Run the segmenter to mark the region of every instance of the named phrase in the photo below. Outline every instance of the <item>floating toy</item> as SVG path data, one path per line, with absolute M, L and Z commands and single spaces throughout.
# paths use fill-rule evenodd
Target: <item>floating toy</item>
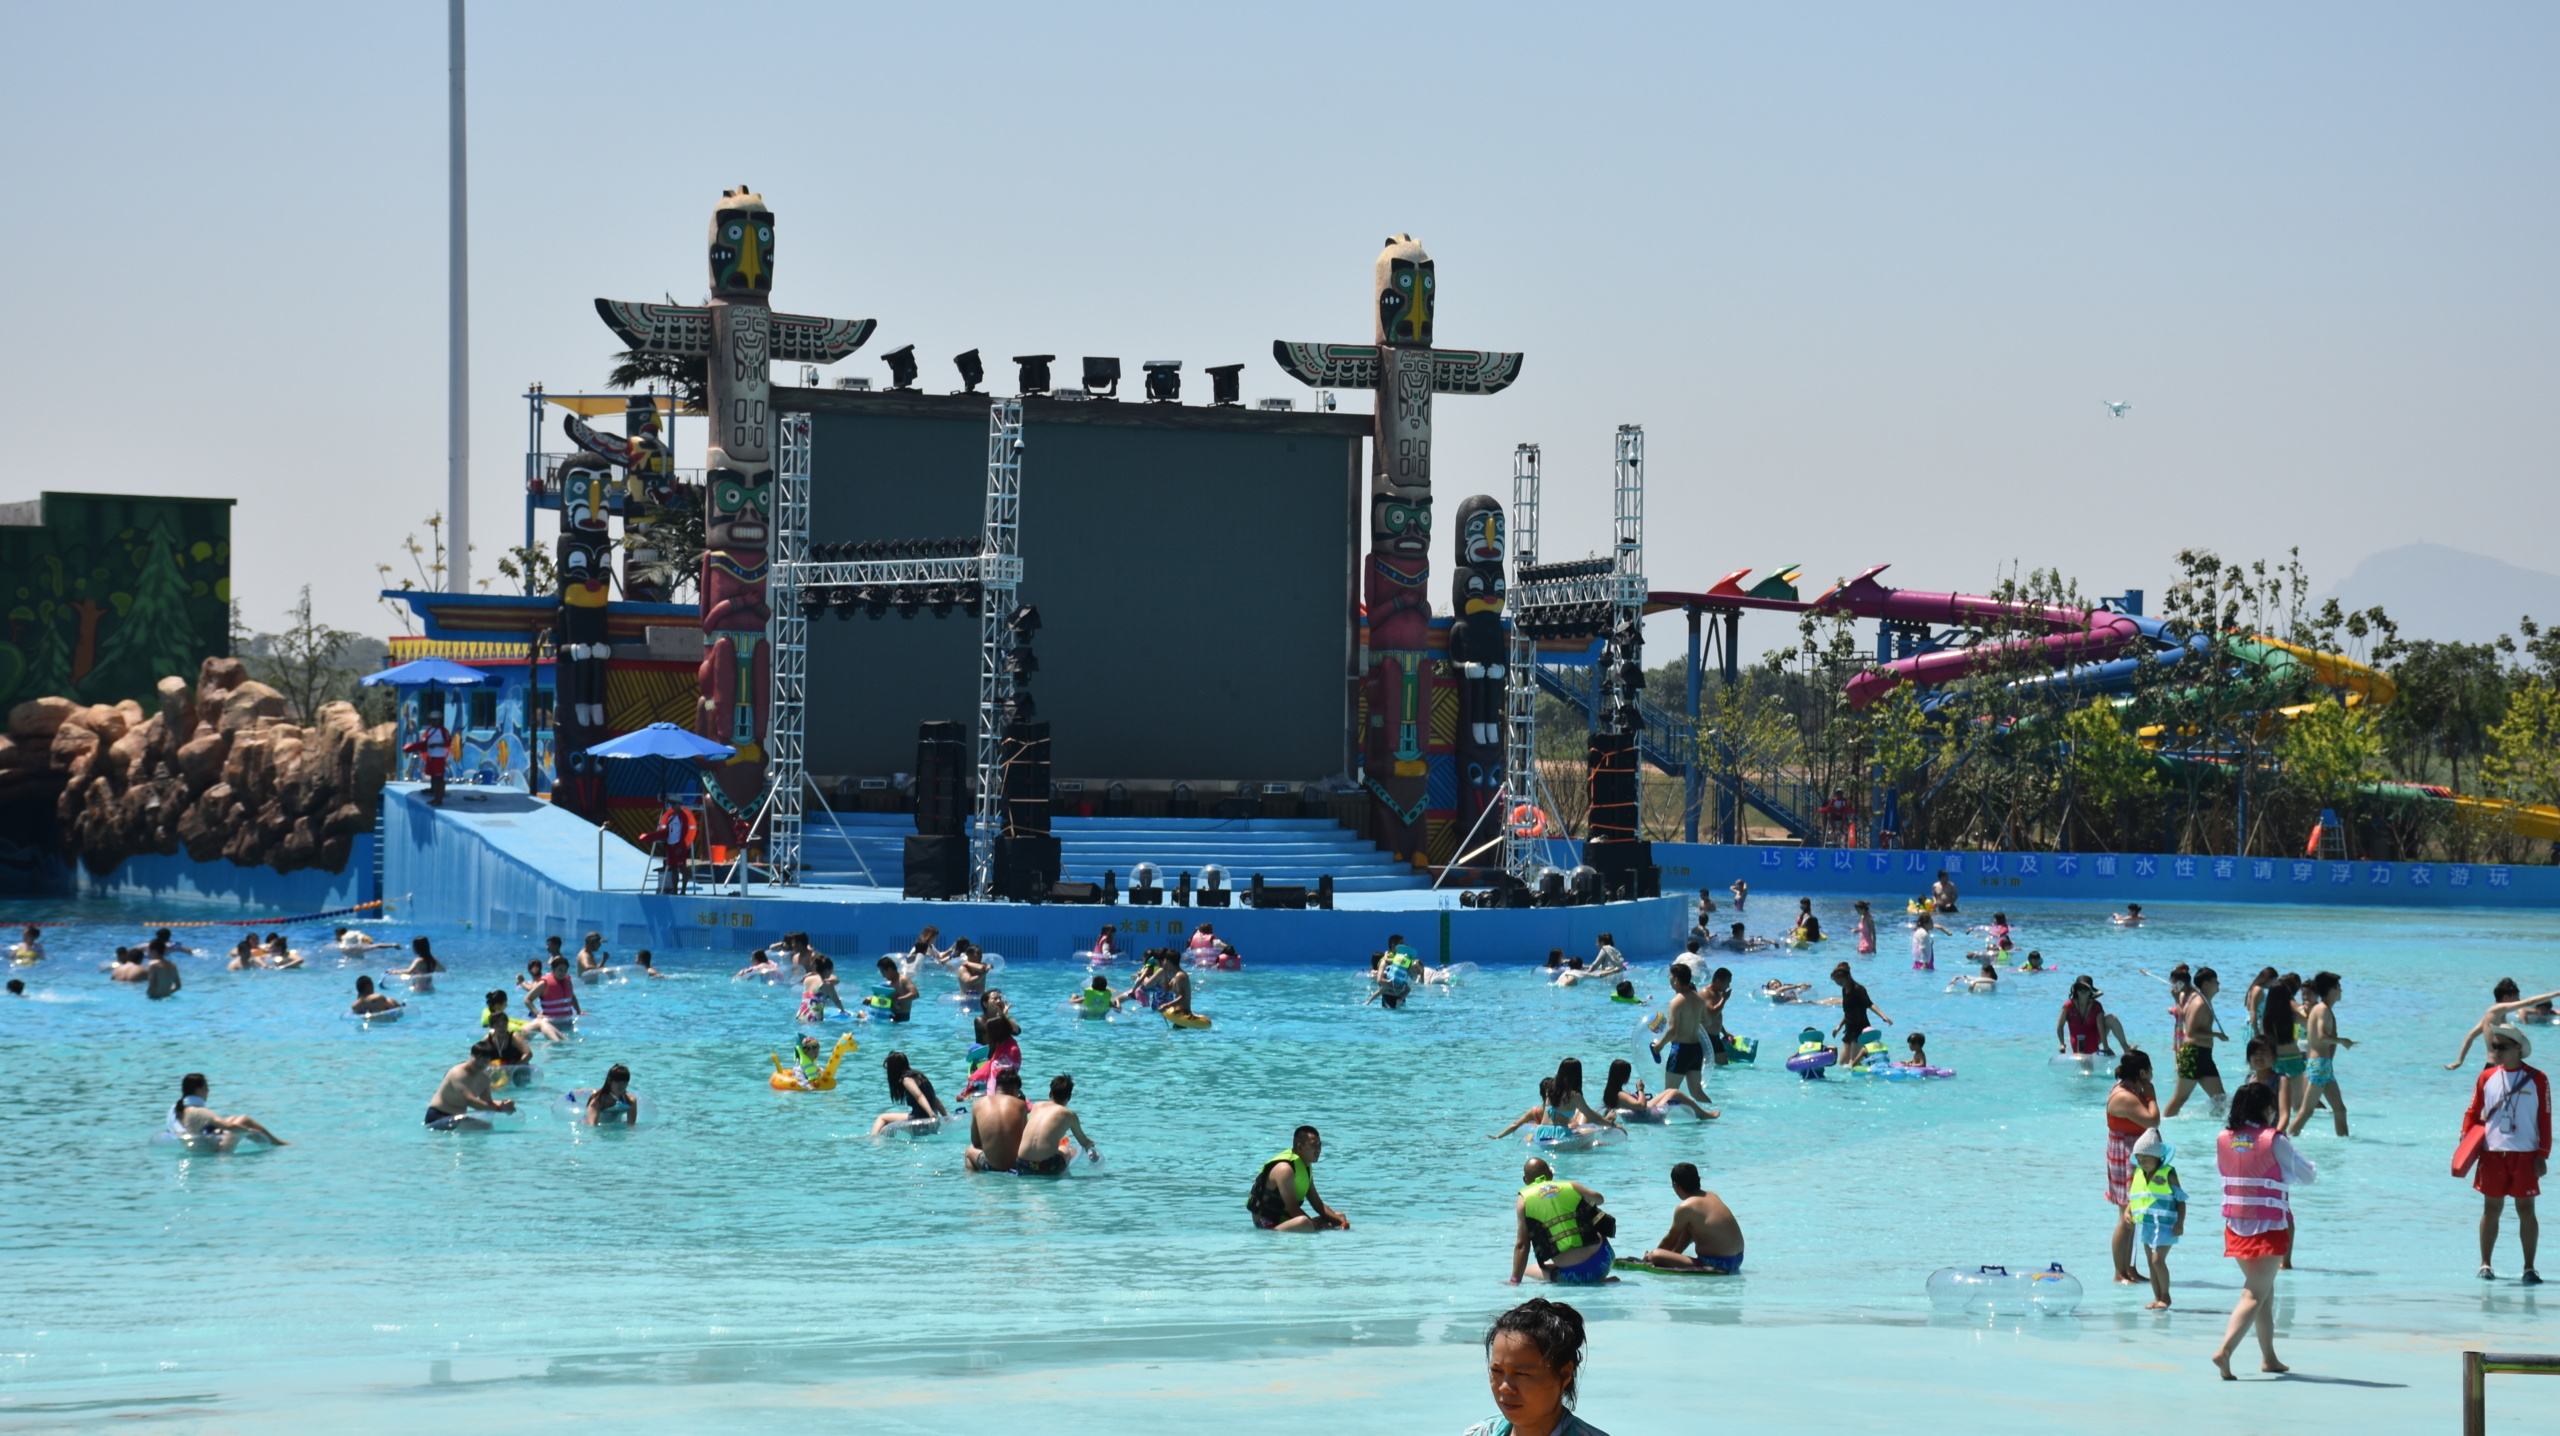
M 1892 1080 L 1912 1080 L 1934 1078 L 1954 1078 L 1957 1074 L 1955 1070 L 1924 1064 L 1874 1064 L 1862 1069 L 1871 1075 Z
M 1667 1016 L 1656 1013 L 1638 1020 L 1632 1032 L 1629 1055 L 1636 1076 L 1658 1085 L 1663 1074 L 1665 1063 L 1652 1046 L 1657 1035 L 1667 1029 Z
M 2052 1316 L 2070 1315 L 2082 1298 L 2082 1284 L 2056 1263 L 2041 1271 L 2025 1270 L 2013 1273 L 2001 1265 L 1984 1265 L 1974 1269 L 1942 1268 L 1927 1279 L 1927 1289 L 1934 1307 L 2002 1315 L 2038 1314 Z
M 1756 1064 L 1757 1039 L 1727 1033 L 1724 1037 L 1725 1053 L 1728 1062 L 1746 1065 Z
M 1210 1018 L 1194 1013 L 1167 1012 L 1162 1014 L 1170 1024 L 1175 1027 L 1193 1030 L 1203 1030 L 1211 1028 L 1213 1024 Z
M 927 1136 L 938 1133 L 944 1124 L 944 1119 L 940 1117 L 909 1117 L 882 1127 L 876 1135 Z
M 39 949 L 30 947 L 22 943 L 12 948 L 10 954 L 13 965 L 25 966 L 41 962 L 44 958 L 44 953 Z
M 1835 1065 L 1838 1055 L 1828 1046 L 1823 1033 L 1818 1029 L 1807 1027 L 1800 1032 L 1798 1049 L 1785 1063 L 1788 1070 L 1795 1072 L 1807 1080 L 1820 1080 L 1824 1075 L 1822 1069 Z
M 2112 1054 L 2100 1053 L 2079 1054 L 2060 1052 L 2049 1058 L 2048 1065 L 2052 1070 L 2082 1076 L 2102 1075 L 2101 1063 L 2110 1058 Z
M 1441 982 L 1453 986 L 1464 980 L 1472 980 L 1480 970 L 1476 963 L 1462 961 L 1441 969 Z
M 405 1005 L 396 1004 L 388 1008 L 366 1013 L 360 1013 L 350 1010 L 346 1015 L 352 1019 L 368 1025 L 379 1023 L 389 1023 L 398 1021 L 405 1013 Z
M 1626 1133 L 1620 1128 L 1604 1126 L 1591 1126 L 1560 1129 L 1546 1126 L 1531 1129 L 1524 1139 L 1527 1145 L 1548 1151 L 1584 1151 L 1626 1140 Z
M 573 1089 L 562 1094 L 551 1106 L 556 1115 L 575 1124 L 584 1125 L 584 1109 L 595 1089 Z M 655 1105 L 641 1100 L 639 1095 L 626 1087 L 625 1091 L 633 1100 L 636 1110 L 628 1121 L 610 1115 L 596 1125 L 605 1127 L 616 1126 L 656 1125 L 658 1115 Z
M 859 1049 L 856 1039 L 850 1033 L 840 1036 L 824 1066 L 807 1074 L 795 1067 L 787 1067 L 778 1056 L 769 1054 L 774 1070 L 768 1081 L 772 1089 L 790 1091 L 830 1091 L 835 1087 L 837 1068 L 844 1056 Z
M 491 1068 L 491 1085 L 493 1090 L 504 1088 L 528 1088 L 537 1085 L 541 1079 L 542 1068 L 537 1064 L 525 1063 L 499 1066 Z
M 1631 1257 L 1616 1257 L 1612 1263 L 1613 1269 L 1624 1271 L 1640 1271 L 1661 1275 L 1684 1276 L 1720 1275 L 1728 1274 L 1711 1267 L 1671 1266 L 1656 1265 L 1641 1258 Z

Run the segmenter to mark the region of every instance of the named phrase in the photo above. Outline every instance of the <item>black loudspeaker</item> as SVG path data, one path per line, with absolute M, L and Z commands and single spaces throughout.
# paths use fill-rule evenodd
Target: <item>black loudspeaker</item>
M 1313 905 L 1319 909 L 1330 910 L 1334 907 L 1334 879 L 1332 873 L 1320 874 L 1313 898 Z
M 1603 890 L 1611 901 L 1660 896 L 1660 868 L 1652 863 L 1649 841 L 1591 841 L 1584 846 L 1582 861 L 1601 875 Z
M 1059 903 L 1099 904 L 1104 901 L 1101 885 L 1090 883 L 1059 881 L 1050 885 L 1048 900 Z
M 915 814 L 917 831 L 920 835 L 957 837 L 964 834 L 962 807 L 969 761 L 964 731 L 958 722 L 938 720 L 920 723 L 915 781 Z
M 1058 883 L 1061 866 L 1061 849 L 1059 839 L 1045 834 L 998 837 L 995 844 L 992 863 L 991 886 L 995 897 L 1011 901 L 1042 902 L 1050 900 L 1052 888 Z
M 1591 733 L 1587 740 L 1587 769 L 1589 789 L 1588 835 L 1595 841 L 1634 840 L 1637 832 L 1639 789 L 1636 742 L 1634 734 Z
M 905 897 L 940 900 L 966 897 L 969 887 L 969 843 L 965 836 L 917 834 L 905 838 L 903 891 Z
M 1257 909 L 1284 910 L 1304 910 L 1308 905 L 1308 889 L 1302 885 L 1266 884 L 1259 886 L 1250 892 L 1251 905 Z
M 1000 758 L 1003 777 L 1003 833 L 1007 837 L 1044 836 L 1050 832 L 1050 724 L 1046 720 L 1008 723 L 1000 740 Z

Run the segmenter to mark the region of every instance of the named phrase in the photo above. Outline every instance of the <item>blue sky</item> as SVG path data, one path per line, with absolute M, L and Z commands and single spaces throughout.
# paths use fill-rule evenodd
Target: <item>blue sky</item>
M 1366 340 L 1368 267 L 1384 234 L 1412 231 L 1439 261 L 1442 343 L 1528 352 L 1512 392 L 1440 406 L 1439 492 L 1505 494 L 1513 442 L 1546 446 L 1550 556 L 1601 542 L 1613 426 L 1648 426 L 1652 574 L 1658 588 L 1702 587 L 1732 567 L 1800 561 L 1816 581 L 1889 560 L 1900 583 L 1968 588 L 2012 562 L 2062 568 L 2094 592 L 2161 585 L 2180 546 L 2269 555 L 2294 545 L 2331 581 L 2374 551 L 2424 539 L 2551 571 L 2555 527 L 2557 11 L 2549 7 L 1560 6 L 481 6 L 477 7 L 472 45 L 475 487 L 483 572 L 518 531 L 524 385 L 595 386 L 612 350 L 590 297 L 699 297 L 707 207 L 725 185 L 752 182 L 779 212 L 778 304 L 882 322 L 872 345 L 832 373 L 883 375 L 875 354 L 913 341 L 938 382 L 959 349 L 1247 362 L 1247 395 L 1297 392 L 1269 362 L 1272 338 Z M 4 498 L 56 487 L 237 495 L 238 583 L 251 623 L 270 628 L 305 581 L 335 622 L 380 631 L 373 568 L 443 500 L 444 6 L 11 7 L 0 52 L 0 161 L 15 199 L 0 397 L 16 447 Z

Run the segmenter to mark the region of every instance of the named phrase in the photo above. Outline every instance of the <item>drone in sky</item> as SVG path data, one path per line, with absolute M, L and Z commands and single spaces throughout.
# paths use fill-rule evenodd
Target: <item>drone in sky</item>
M 2108 400 L 2102 401 L 2114 417 L 2123 418 L 2133 407 L 2129 401 L 2118 401 Z

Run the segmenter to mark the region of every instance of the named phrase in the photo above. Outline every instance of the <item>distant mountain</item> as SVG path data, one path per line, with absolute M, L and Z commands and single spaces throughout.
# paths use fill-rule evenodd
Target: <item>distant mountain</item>
M 2343 606 L 2355 609 L 2380 604 L 2396 622 L 2404 639 L 2480 642 L 2514 631 L 2519 616 L 2529 615 L 2545 625 L 2560 624 L 2560 575 L 2518 567 L 2496 559 L 2427 542 L 2379 552 L 2364 559 L 2333 591 Z

